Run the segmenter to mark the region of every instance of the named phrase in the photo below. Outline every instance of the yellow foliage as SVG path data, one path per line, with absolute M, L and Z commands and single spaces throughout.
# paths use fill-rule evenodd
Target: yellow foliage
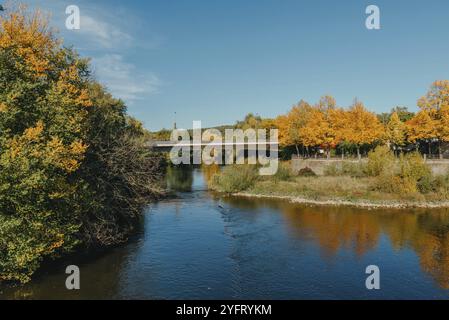
M 440 133 L 439 135 L 442 141 L 449 142 L 449 106 L 445 106 L 441 108 L 440 115 L 441 113 L 439 128 Z
M 438 80 L 433 83 L 430 89 L 427 94 L 423 97 L 418 100 L 418 105 L 422 110 L 426 110 L 433 117 L 437 115 L 441 108 L 445 107 L 449 107 L 449 80 Z
M 329 121 L 331 125 L 334 139 L 332 145 L 333 147 L 339 143 L 345 140 L 345 130 L 347 129 L 348 115 L 348 114 L 344 109 L 340 108 L 336 108 L 328 111 L 329 117 Z
M 421 110 L 409 123 L 409 128 L 411 131 L 409 139 L 411 141 L 415 141 L 421 139 L 429 139 L 436 138 L 442 141 L 449 141 L 449 80 L 439 80 L 434 82 L 426 95 L 418 100 L 418 104 Z
M 411 142 L 415 142 L 418 140 L 425 140 L 434 138 L 437 134 L 437 126 L 435 120 L 431 118 L 428 110 L 424 109 L 415 115 L 415 117 L 410 120 L 406 123 L 408 130 L 408 140 Z
M 346 123 L 346 127 L 343 131 L 344 140 L 357 145 L 368 144 L 372 143 L 381 138 L 385 130 L 374 113 L 368 111 L 361 102 L 356 101 L 351 107 L 347 113 Z
M 384 128 L 380 123 L 376 115 L 366 110 L 362 103 L 357 102 L 347 111 L 336 107 L 335 99 L 330 96 L 324 96 L 317 105 L 311 106 L 306 102 L 302 101 L 296 106 L 292 108 L 288 114 L 280 116 L 276 119 L 276 124 L 279 129 L 279 139 L 281 145 L 301 145 L 308 147 L 322 146 L 328 151 L 339 143 L 345 141 L 359 145 L 372 143 L 381 138 L 384 133 Z
M 10 142 L 9 155 L 12 160 L 21 155 L 25 157 L 31 157 L 48 165 L 62 170 L 67 173 L 71 173 L 77 170 L 82 160 L 87 149 L 87 146 L 80 141 L 74 141 L 69 145 L 65 145 L 61 139 L 57 137 L 53 137 L 48 141 L 46 142 L 43 136 L 44 128 L 42 121 L 39 121 L 35 127 L 26 129 L 23 135 L 19 137 L 14 137 Z
M 310 146 L 318 146 L 327 143 L 327 136 L 331 133 L 331 129 L 327 120 L 326 120 L 324 112 L 316 108 L 314 108 L 309 110 L 305 123 L 303 127 L 299 128 L 299 131 L 303 145 L 307 147 Z
M 387 125 L 385 133 L 385 137 L 387 141 L 395 145 L 399 146 L 403 146 L 405 143 L 407 128 L 406 124 L 401 121 L 397 113 L 398 112 L 394 112 L 391 117 L 390 121 Z
M 275 120 L 276 126 L 278 127 L 279 133 L 278 140 L 279 138 L 279 143 L 283 146 L 287 146 L 292 144 L 289 133 L 289 123 L 288 116 L 284 115 L 280 115 L 282 116 L 278 116 Z
M 18 10 L 13 10 L 9 13 L 0 17 L 0 49 L 12 49 L 18 56 L 22 57 L 31 73 L 37 77 L 44 76 L 48 70 L 50 65 L 50 60 L 53 55 L 55 47 L 57 43 L 49 29 L 47 20 L 41 12 L 37 11 L 30 15 L 26 15 L 26 6 L 20 6 Z
M 25 130 L 23 138 L 29 142 L 35 141 L 40 138 L 43 131 L 43 122 L 39 120 L 36 126 L 36 127 L 29 128 Z

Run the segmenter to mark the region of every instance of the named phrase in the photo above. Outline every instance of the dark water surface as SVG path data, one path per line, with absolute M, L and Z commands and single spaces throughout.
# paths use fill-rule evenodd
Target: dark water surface
M 0 288 L 0 298 L 64 299 L 68 298 L 165 299 L 416 299 L 448 299 L 449 292 L 449 210 L 387 211 L 346 208 L 312 207 L 290 204 L 284 201 L 252 200 L 217 196 L 207 191 L 205 180 L 200 169 L 173 173 L 169 177 L 170 186 L 181 191 L 178 198 L 163 201 L 151 207 L 146 214 L 142 231 L 129 244 L 95 257 L 75 257 L 61 261 L 41 274 L 30 284 L 17 288 Z M 81 290 L 74 292 L 65 289 L 65 265 L 76 264 L 81 268 Z M 368 291 L 365 287 L 366 267 L 373 264 L 379 266 L 381 273 L 381 291 Z

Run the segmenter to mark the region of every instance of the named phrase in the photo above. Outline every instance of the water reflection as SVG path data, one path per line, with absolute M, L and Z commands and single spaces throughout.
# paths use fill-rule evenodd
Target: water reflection
M 192 191 L 193 181 L 193 167 L 189 166 L 169 166 L 167 169 L 166 179 L 167 181 L 167 187 L 171 190 L 182 192 L 188 192 Z
M 286 221 L 286 225 L 292 234 L 301 239 L 307 236 L 312 237 L 313 241 L 317 242 L 324 256 L 331 258 L 336 255 L 342 249 L 352 250 L 355 255 L 359 257 L 376 248 L 383 234 L 388 237 L 393 248 L 397 251 L 411 248 L 418 255 L 421 267 L 426 272 L 444 289 L 449 289 L 449 209 L 415 210 L 410 211 L 398 210 L 370 210 L 342 207 L 321 207 L 297 205 L 275 200 L 261 199 L 254 201 L 240 198 L 226 197 L 225 202 L 232 206 L 247 210 L 256 210 L 263 207 L 268 207 L 280 212 Z
M 128 267 L 127 265 L 130 257 L 137 251 L 140 245 L 138 242 L 132 241 L 125 250 L 118 248 L 102 253 L 92 253 L 88 255 L 76 255 L 58 261 L 53 263 L 49 266 L 44 266 L 42 270 L 36 274 L 32 282 L 25 285 L 19 285 L 12 287 L 0 287 L 0 298 L 13 299 L 96 299 L 120 298 L 121 286 L 121 282 Z M 70 291 L 65 288 L 65 281 L 66 277 L 65 270 L 68 265 L 76 265 L 80 267 L 81 273 L 81 291 Z
M 202 174 L 203 172 L 204 180 L 208 186 L 209 185 L 213 182 L 214 177 L 220 170 L 220 166 L 216 164 L 211 164 L 213 165 L 202 165 L 201 168 Z

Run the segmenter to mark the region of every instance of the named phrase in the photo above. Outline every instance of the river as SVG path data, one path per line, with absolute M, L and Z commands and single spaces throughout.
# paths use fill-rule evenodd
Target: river
M 44 268 L 30 284 L 14 288 L 0 288 L 0 299 L 41 299 L 447 299 L 449 295 L 449 210 L 376 210 L 296 205 L 283 201 L 226 197 L 208 192 L 205 176 L 199 168 L 172 172 L 168 184 L 177 191 L 177 197 L 154 204 L 146 212 L 141 230 L 128 244 L 94 256 L 79 255 L 64 259 Z M 65 287 L 65 267 L 70 264 L 78 265 L 81 271 L 81 291 L 68 291 Z M 366 268 L 371 264 L 380 268 L 381 290 L 366 290 Z

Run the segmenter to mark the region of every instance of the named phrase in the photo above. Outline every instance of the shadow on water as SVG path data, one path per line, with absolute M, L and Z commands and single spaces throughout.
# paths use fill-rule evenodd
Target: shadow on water
M 101 250 L 89 250 L 85 252 L 76 253 L 59 259 L 54 261 L 45 261 L 39 271 L 35 274 L 32 282 L 24 285 L 17 284 L 0 287 L 0 298 L 15 299 L 60 299 L 64 300 L 73 299 L 89 299 L 118 298 L 118 293 L 120 290 L 120 280 L 122 276 L 122 271 L 126 269 L 126 262 L 133 253 L 137 251 L 141 243 L 143 228 L 143 222 L 134 236 L 130 238 L 127 245 Z M 67 275 L 65 274 L 66 268 L 71 265 L 75 265 L 80 268 L 82 277 L 82 290 L 78 291 L 66 290 L 65 283 Z
M 449 297 L 449 210 L 372 210 L 341 207 L 320 207 L 299 205 L 277 200 L 240 198 L 218 195 L 207 191 L 207 183 L 220 168 L 185 168 L 169 168 L 166 183 L 178 196 L 153 204 L 145 215 L 142 229 L 128 244 L 100 253 L 81 254 L 66 258 L 43 268 L 31 283 L 24 286 L 0 289 L 0 297 L 10 299 L 91 299 L 95 298 L 132 299 L 300 299 L 304 298 L 323 299 L 428 299 Z M 81 272 L 81 291 L 69 291 L 65 289 L 65 267 L 71 264 L 79 265 Z M 378 265 L 381 271 L 381 291 L 368 291 L 365 287 L 366 267 L 372 264 Z

